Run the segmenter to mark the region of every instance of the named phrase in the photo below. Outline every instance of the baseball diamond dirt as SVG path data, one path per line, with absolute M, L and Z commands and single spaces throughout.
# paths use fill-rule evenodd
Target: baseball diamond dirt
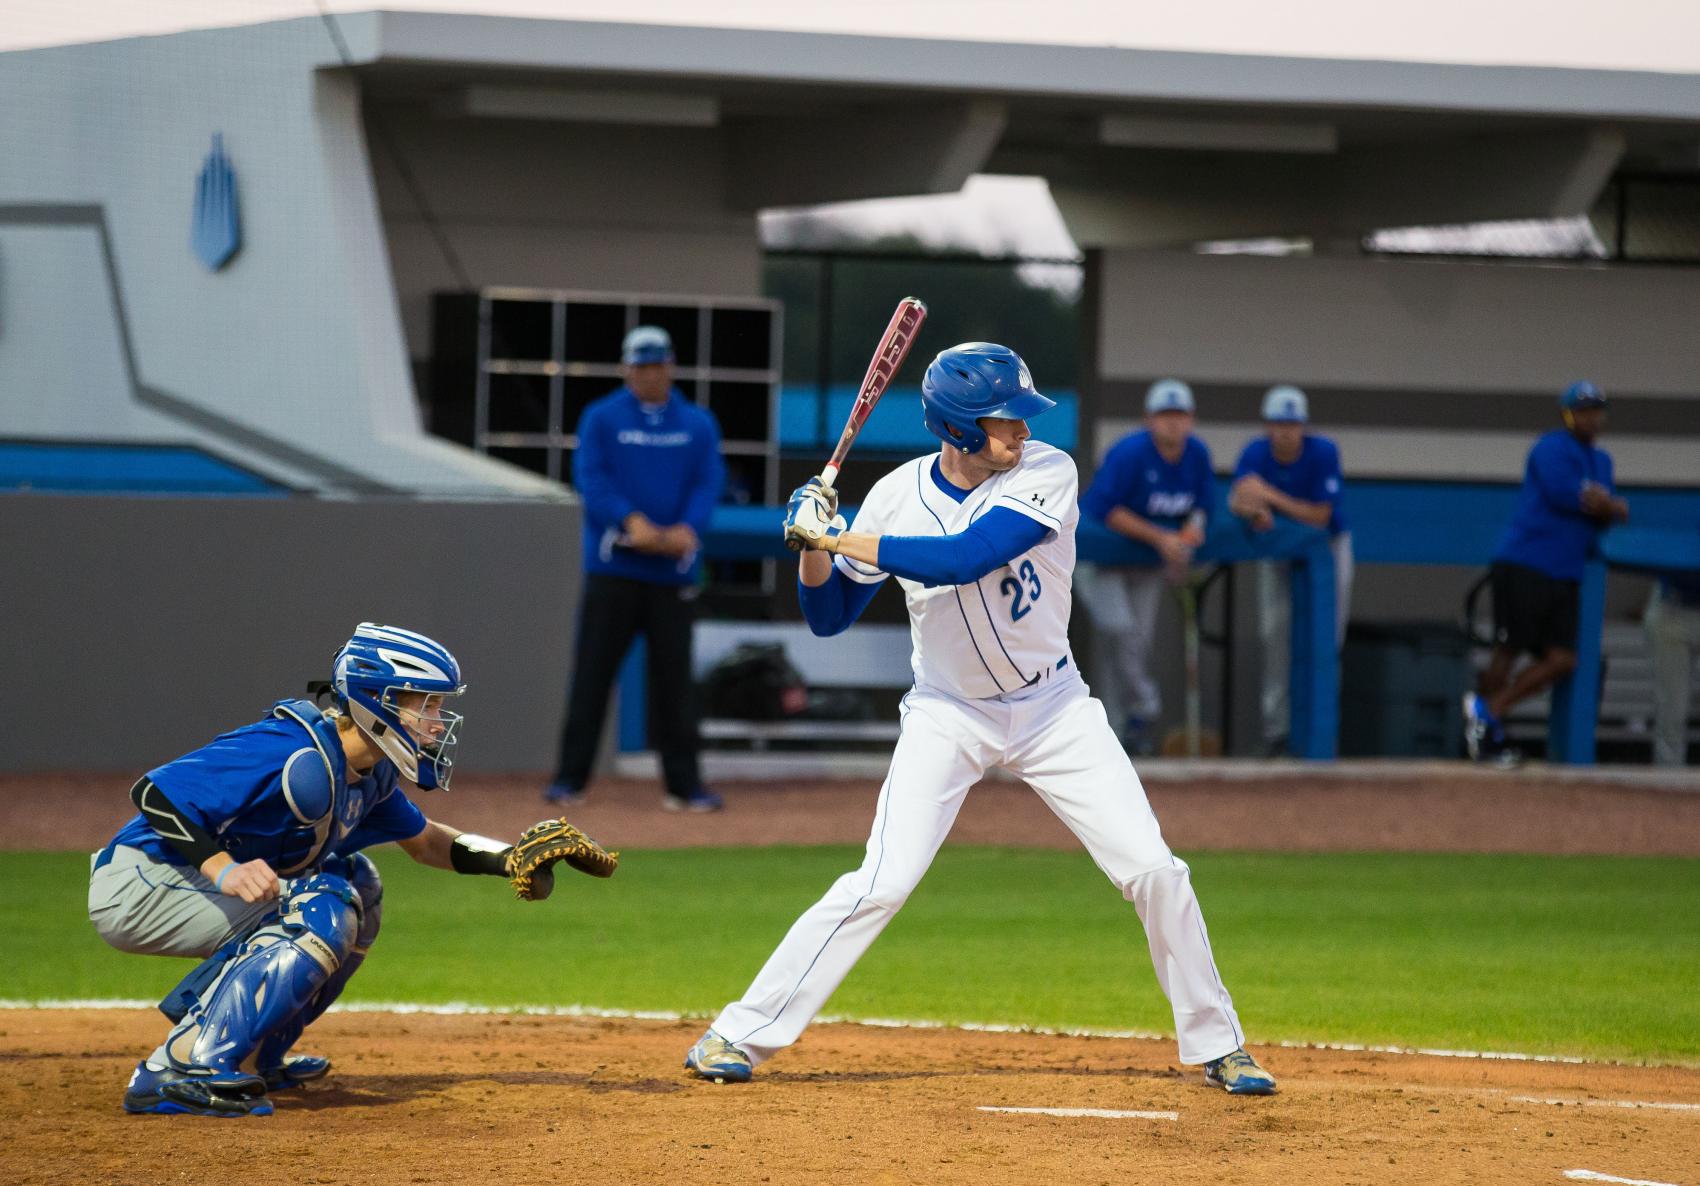
M 278 1098 L 276 1115 L 235 1124 L 122 1114 L 113 1092 L 160 1026 L 151 1009 L 0 1010 L 0 1183 L 149 1183 L 264 1166 L 267 1180 L 371 1184 L 546 1181 L 1035 1183 L 1562 1182 L 1574 1171 L 1676 1186 L 1700 1185 L 1700 1068 L 1265 1047 L 1282 1094 L 1263 1100 L 1235 1099 L 1201 1086 L 1197 1070 L 1178 1066 L 1172 1041 L 820 1024 L 752 1085 L 720 1087 L 686 1077 L 679 1060 L 702 1022 L 487 1014 L 391 1017 L 335 1012 L 313 1027 L 313 1048 L 337 1062 L 327 1083 Z M 1537 770 L 1497 778 L 1450 766 L 1351 779 L 1280 772 L 1252 777 L 1149 779 L 1150 796 L 1174 847 L 1700 855 L 1700 794 Z M 627 848 L 748 842 L 756 820 L 764 843 L 843 843 L 863 840 L 877 786 L 866 782 L 816 784 L 805 791 L 757 783 L 722 785 L 729 809 L 713 817 L 661 813 L 654 783 L 604 781 L 572 817 L 598 837 Z M 0 830 L 9 849 L 81 849 L 101 844 L 128 808 L 122 776 L 0 777 Z M 971 793 L 953 842 L 1071 846 L 1074 842 L 1027 790 L 993 781 Z M 457 780 L 454 818 L 464 826 L 505 835 L 543 815 L 535 778 Z

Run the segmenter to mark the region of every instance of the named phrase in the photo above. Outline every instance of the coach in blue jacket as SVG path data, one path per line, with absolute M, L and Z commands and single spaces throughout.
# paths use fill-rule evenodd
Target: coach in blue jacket
M 1479 680 L 1477 691 L 1464 696 L 1466 746 L 1471 758 L 1515 765 L 1518 755 L 1507 746 L 1501 722 L 1511 706 L 1543 690 L 1575 669 L 1580 583 L 1587 560 L 1597 552 L 1599 537 L 1609 524 L 1629 518 L 1628 504 L 1615 494 L 1612 457 L 1595 443 L 1606 422 L 1606 396 L 1592 382 L 1574 382 L 1559 399 L 1565 427 L 1545 433 L 1529 451 L 1516 510 L 1496 549 L 1490 571 L 1496 644 L 1488 667 Z M 1517 658 L 1526 651 L 1535 660 L 1512 675 Z
M 544 798 L 559 804 L 581 800 L 595 760 L 611 688 L 628 648 L 640 633 L 647 639 L 650 736 L 660 755 L 665 787 L 663 805 L 672 810 L 714 811 L 723 806 L 720 798 L 701 785 L 698 761 L 699 742 L 692 676 L 692 612 L 700 569 L 700 541 L 725 482 L 718 427 L 711 413 L 686 399 L 673 385 L 674 354 L 670 336 L 658 326 L 639 326 L 626 335 L 622 345 L 624 385 L 586 407 L 579 422 L 572 480 L 583 501 L 585 586 L 573 673 L 555 777 Z

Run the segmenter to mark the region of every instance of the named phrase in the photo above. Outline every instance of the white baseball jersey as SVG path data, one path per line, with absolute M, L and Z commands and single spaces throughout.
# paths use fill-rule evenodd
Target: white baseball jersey
M 971 585 L 930 587 L 899 576 L 909 610 L 913 644 L 912 667 L 916 684 L 973 700 L 1019 691 L 1070 668 L 1068 635 L 1077 520 L 1077 468 L 1068 453 L 1030 439 L 1016 468 L 992 476 L 959 502 L 939 486 L 936 453 L 906 463 L 875 483 L 850 529 L 860 533 L 905 536 L 942 536 L 960 533 L 995 506 L 1018 511 L 1051 529 L 1040 544 Z M 846 578 L 875 584 L 891 575 L 841 555 L 834 562 Z

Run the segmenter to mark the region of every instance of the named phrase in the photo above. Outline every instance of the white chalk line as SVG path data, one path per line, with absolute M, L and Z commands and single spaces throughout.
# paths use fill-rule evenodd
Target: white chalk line
M 551 1006 L 496 1006 L 459 1002 L 424 1004 L 409 1002 L 340 1002 L 332 1006 L 330 1012 L 454 1016 L 500 1015 L 676 1021 L 707 1018 L 711 1015 L 662 1010 L 637 1010 L 579 1005 Z M 1173 1042 L 1173 1035 L 1144 1030 L 1036 1026 L 1020 1024 L 824 1016 L 816 1024 L 841 1024 L 883 1028 L 962 1031 L 987 1033 Z M 1645 1062 L 1504 1051 L 1482 1051 L 1287 1039 L 1270 1042 L 1252 1041 L 1251 1046 L 1464 1059 L 1581 1065 L 1646 1066 L 1690 1064 L 1650 1064 Z M 144 999 L 99 998 L 91 999 L 0 999 L 0 1010 L 56 1009 L 61 1010 L 155 1008 L 158 1002 Z
M 976 1109 L 982 1112 L 1049 1116 L 1067 1118 L 1137 1119 L 1179 1121 L 1178 1112 L 1166 1111 L 1114 1110 L 1108 1109 L 980 1106 Z
M 1509 1096 L 1509 1101 L 1562 1106 L 1628 1109 L 1655 1109 L 1700 1112 L 1700 1104 L 1692 1103 L 1652 1101 L 1636 1101 Z
M 1627 1178 L 1584 1169 L 1565 1170 L 1563 1175 L 1566 1179 L 1617 1183 L 1626 1186 L 1676 1186 L 1674 1184 L 1642 1179 Z

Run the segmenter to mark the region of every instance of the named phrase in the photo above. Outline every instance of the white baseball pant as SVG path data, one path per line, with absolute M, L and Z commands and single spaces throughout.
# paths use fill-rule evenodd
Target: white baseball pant
M 1181 1061 L 1196 1064 L 1219 1058 L 1243 1045 L 1243 1032 L 1217 968 L 1186 864 L 1169 851 L 1135 772 L 1099 704 L 1070 664 L 1065 676 L 1004 697 L 966 701 L 927 687 L 916 687 L 904 699 L 901 731 L 860 868 L 839 878 L 821 899 L 797 920 L 740 1000 L 725 1007 L 712 1028 L 759 1063 L 795 1041 L 918 884 L 945 839 L 970 788 L 994 765 L 1024 778 L 1083 843 L 1093 859 L 1135 908 L 1144 927 L 1157 978 L 1172 1006 Z

